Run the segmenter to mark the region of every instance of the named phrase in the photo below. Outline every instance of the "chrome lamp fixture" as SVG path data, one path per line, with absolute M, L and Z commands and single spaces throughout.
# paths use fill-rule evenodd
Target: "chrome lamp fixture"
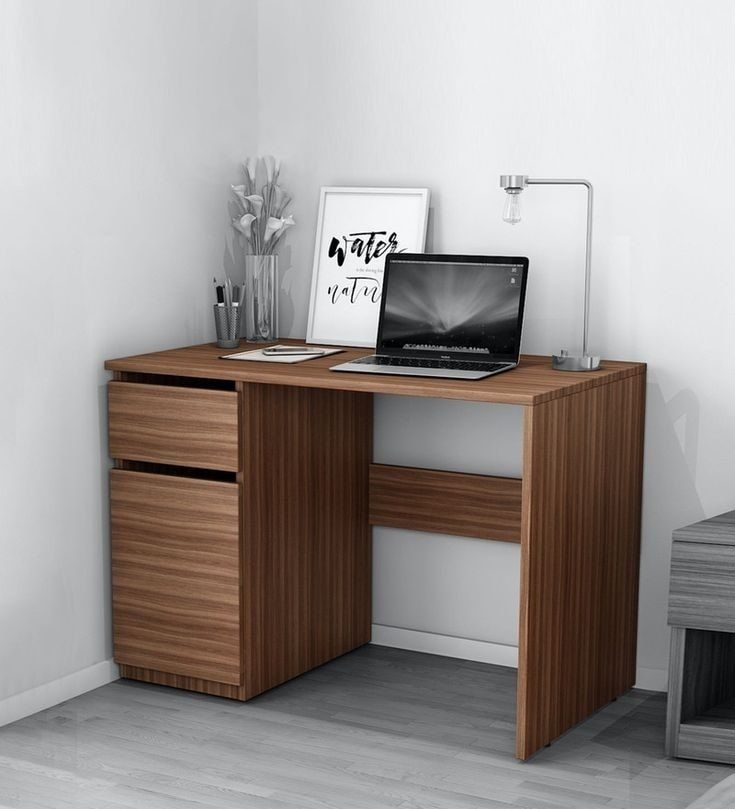
M 521 221 L 520 193 L 529 185 L 584 185 L 587 189 L 587 218 L 585 266 L 583 333 L 582 354 L 576 355 L 562 349 L 558 355 L 552 355 L 552 368 L 556 370 L 573 371 L 596 371 L 600 365 L 600 357 L 588 355 L 589 298 L 590 292 L 591 250 L 593 197 L 593 187 L 589 181 L 582 179 L 534 179 L 524 175 L 500 175 L 500 186 L 505 189 L 507 195 L 503 213 L 503 220 L 510 224 L 516 224 Z

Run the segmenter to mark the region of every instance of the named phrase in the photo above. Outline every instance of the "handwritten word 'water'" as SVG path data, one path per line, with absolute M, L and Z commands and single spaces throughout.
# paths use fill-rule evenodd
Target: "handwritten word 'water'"
M 354 232 L 340 238 L 332 237 L 328 250 L 328 258 L 336 258 L 339 267 L 343 266 L 347 253 L 363 258 L 366 266 L 373 260 L 381 257 L 388 252 L 396 252 L 398 245 L 398 238 L 395 232 L 388 235 L 387 231 L 367 231 L 363 232 Z M 388 237 L 383 239 L 378 237 Z

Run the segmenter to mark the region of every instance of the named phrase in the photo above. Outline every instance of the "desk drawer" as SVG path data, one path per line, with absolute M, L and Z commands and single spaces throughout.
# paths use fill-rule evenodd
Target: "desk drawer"
M 113 612 L 113 632 L 115 659 L 119 663 L 168 673 L 239 685 L 241 681 L 240 565 L 239 528 L 239 484 L 114 469 L 110 474 Z
M 691 542 L 675 541 L 672 546 L 669 609 L 669 624 L 699 629 L 735 632 L 735 546 Z
M 110 382 L 108 386 L 109 442 L 109 454 L 114 458 L 228 471 L 239 471 L 238 413 L 238 392 L 123 382 Z

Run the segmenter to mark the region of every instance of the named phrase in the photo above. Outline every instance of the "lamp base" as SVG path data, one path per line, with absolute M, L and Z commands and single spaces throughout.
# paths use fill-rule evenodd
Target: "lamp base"
M 592 356 L 584 354 L 580 355 L 571 355 L 565 350 L 561 350 L 558 355 L 552 355 L 552 369 L 555 370 L 577 372 L 584 372 L 598 370 L 600 366 L 601 358 L 598 356 Z

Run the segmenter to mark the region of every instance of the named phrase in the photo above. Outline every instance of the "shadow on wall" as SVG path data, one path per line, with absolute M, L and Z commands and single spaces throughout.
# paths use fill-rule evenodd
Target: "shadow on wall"
M 639 615 L 646 615 L 647 634 L 641 630 L 639 637 L 638 665 L 643 668 L 666 669 L 668 657 L 669 633 L 667 625 L 668 587 L 672 530 L 700 520 L 706 516 L 695 484 L 699 431 L 700 403 L 691 390 L 683 389 L 666 402 L 658 385 L 650 382 L 647 387 L 640 593 Z
M 279 286 L 277 334 L 280 338 L 291 335 L 296 309 L 296 303 L 295 298 L 299 298 L 302 291 L 295 286 L 297 272 L 302 272 L 296 270 L 292 264 L 292 249 L 290 245 L 285 245 L 279 252 L 278 268 L 279 278 L 278 288 Z M 308 307 L 308 296 L 304 304 Z M 311 277 L 310 266 L 307 274 Z

